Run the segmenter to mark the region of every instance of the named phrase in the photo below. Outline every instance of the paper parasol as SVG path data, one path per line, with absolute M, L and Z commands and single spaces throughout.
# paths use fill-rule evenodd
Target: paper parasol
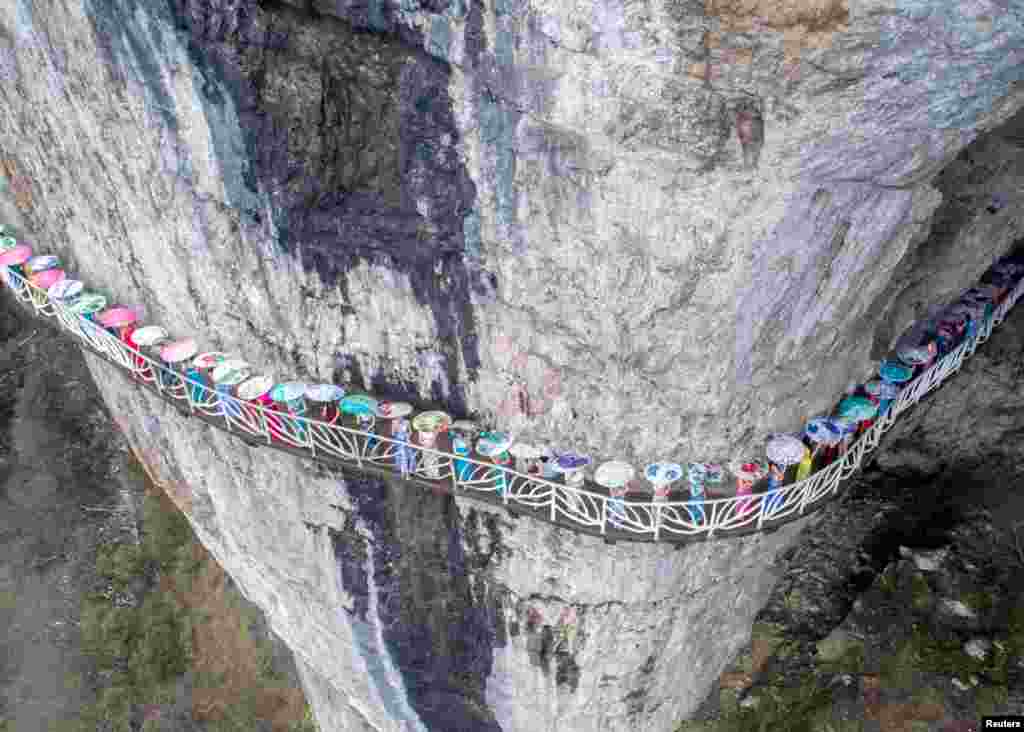
M 63 279 L 48 288 L 47 293 L 50 298 L 56 300 L 60 300 L 71 299 L 80 295 L 85 286 L 81 281 L 70 279 Z
M 25 266 L 27 270 L 36 273 L 55 268 L 59 266 L 59 258 L 54 255 L 37 255 L 32 257 L 25 262 Z
M 273 401 L 281 403 L 290 403 L 303 397 L 308 386 L 302 382 L 284 382 L 276 385 L 271 389 L 270 396 Z
M 860 396 L 850 396 L 843 399 L 840 403 L 837 410 L 840 417 L 848 418 L 857 421 L 872 419 L 877 413 L 878 405 L 866 397 Z
M 665 462 L 658 462 L 647 465 L 644 471 L 644 475 L 647 480 L 656 485 L 661 485 L 673 482 L 680 479 L 683 474 L 683 467 L 677 463 Z
M 195 357 L 192 362 L 193 367 L 200 369 L 211 369 L 228 360 L 227 354 L 220 352 L 206 352 Z
M 338 386 L 333 384 L 316 384 L 307 386 L 305 394 L 306 398 L 312 401 L 320 403 L 328 403 L 338 401 L 345 397 L 345 390 Z
M 901 392 L 897 385 L 881 380 L 873 380 L 865 383 L 865 391 L 872 396 L 882 399 L 891 400 L 897 398 Z
M 0 253 L 0 266 L 20 265 L 26 262 L 32 255 L 32 249 L 26 245 L 20 244 L 12 248 Z
M 29 278 L 30 283 L 40 289 L 47 290 L 58 282 L 66 278 L 65 270 L 59 269 L 49 269 L 38 272 L 34 272 Z
M 598 484 L 610 489 L 624 488 L 629 481 L 633 479 L 635 471 L 632 465 L 623 461 L 613 460 L 602 463 L 597 468 L 594 475 L 594 479 Z
M 74 314 L 84 315 L 91 314 L 101 311 L 107 307 L 107 298 L 99 293 L 84 291 L 74 303 L 67 308 Z
M 906 365 L 891 361 L 883 361 L 879 368 L 879 374 L 883 380 L 893 384 L 901 384 L 910 380 L 913 375 L 913 370 Z
M 168 344 L 162 347 L 160 353 L 161 359 L 168 363 L 179 363 L 193 357 L 197 350 L 197 346 L 195 342 L 192 338 L 184 338 Z
M 403 402 L 382 401 L 378 403 L 377 412 L 378 417 L 385 419 L 396 419 L 405 417 L 412 413 L 413 409 L 411 403 Z
M 787 466 L 801 462 L 805 457 L 807 449 L 801 440 L 788 434 L 774 435 L 766 444 L 766 453 L 769 459 L 777 465 Z
M 508 450 L 512 443 L 512 438 L 509 434 L 501 432 L 486 432 L 481 435 L 476 444 L 476 448 L 477 452 L 484 456 L 491 457 L 498 455 Z
M 229 360 L 219 363 L 213 370 L 211 376 L 212 381 L 216 384 L 225 385 L 236 385 L 249 378 L 251 374 L 251 369 L 246 362 L 237 360 Z
M 133 324 L 137 321 L 136 313 L 132 310 L 128 308 L 120 306 L 116 306 L 99 313 L 96 317 L 97 322 L 101 325 L 108 328 L 118 328 Z
M 811 441 L 821 445 L 830 446 L 838 444 L 842 439 L 842 433 L 833 425 L 831 421 L 825 418 L 816 418 L 809 421 L 805 427 L 804 433 Z
M 263 375 L 251 376 L 237 387 L 236 392 L 238 398 L 247 401 L 253 401 L 268 393 L 273 387 L 273 381 L 270 376 Z
M 446 430 L 451 421 L 450 416 L 444 412 L 435 410 L 421 413 L 415 416 L 412 421 L 412 426 L 415 431 L 420 432 L 440 432 Z
M 345 396 L 340 403 L 340 409 L 343 413 L 353 415 L 375 415 L 377 407 L 377 400 L 369 396 L 358 394 L 354 394 Z
M 156 345 L 166 340 L 168 337 L 167 331 L 163 328 L 159 326 L 146 326 L 136 330 L 132 335 L 132 340 L 139 346 L 143 346 L 147 347 Z
M 583 468 L 589 465 L 592 461 L 590 456 L 571 453 L 563 453 L 557 457 L 552 468 L 555 472 L 564 473 L 575 471 Z

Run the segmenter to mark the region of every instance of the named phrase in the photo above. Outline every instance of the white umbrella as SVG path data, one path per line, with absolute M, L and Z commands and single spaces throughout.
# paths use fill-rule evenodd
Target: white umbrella
M 778 465 L 786 466 L 799 463 L 804 459 L 807 449 L 805 445 L 797 438 L 787 434 L 774 435 L 766 444 L 766 454 L 771 461 Z
M 594 475 L 594 479 L 598 484 L 611 489 L 622 488 L 634 477 L 635 473 L 633 466 L 628 463 L 621 461 L 614 460 L 600 464 L 596 470 Z

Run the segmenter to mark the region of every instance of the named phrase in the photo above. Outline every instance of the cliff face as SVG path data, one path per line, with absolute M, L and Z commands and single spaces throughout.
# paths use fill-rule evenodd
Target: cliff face
M 362 383 L 380 393 L 430 399 L 608 457 L 708 459 L 747 454 L 763 435 L 823 409 L 915 315 L 967 284 L 1020 233 L 1024 211 L 1020 186 L 1021 2 L 757 3 L 323 0 L 17 0 L 0 7 L 0 153 L 10 191 L 40 245 L 57 250 L 80 278 L 146 307 L 147 319 L 287 377 Z M 297 459 L 255 450 L 186 420 L 97 367 L 97 380 L 157 477 L 174 493 L 206 544 L 294 648 L 323 729 L 664 730 L 691 709 L 740 643 L 772 580 L 763 570 L 797 530 L 692 548 L 614 546 L 383 483 L 339 479 Z

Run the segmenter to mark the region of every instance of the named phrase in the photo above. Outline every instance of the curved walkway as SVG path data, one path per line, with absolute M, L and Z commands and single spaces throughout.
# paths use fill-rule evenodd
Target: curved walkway
M 1020 280 L 973 338 L 967 338 L 954 350 L 906 385 L 887 413 L 855 440 L 845 455 L 803 481 L 790 484 L 770 494 L 713 498 L 700 502 L 674 501 L 639 501 L 610 498 L 606 490 L 589 483 L 582 490 L 449 452 L 447 440 L 432 449 L 347 427 L 290 415 L 232 398 L 219 398 L 206 387 L 136 351 L 93 323 L 73 313 L 6 267 L 0 267 L 5 282 L 20 301 L 31 305 L 36 314 L 55 320 L 63 332 L 128 375 L 137 385 L 150 389 L 184 413 L 242 438 L 249 446 L 261 445 L 318 460 L 345 470 L 397 477 L 395 448 L 411 450 L 416 459 L 410 483 L 503 506 L 512 514 L 532 516 L 579 532 L 598 535 L 610 540 L 685 542 L 771 530 L 820 508 L 859 467 L 899 417 L 953 375 L 999 325 L 1024 291 L 1024 279 Z M 704 520 L 695 520 L 686 507 L 703 506 Z M 203 400 L 193 399 L 193 390 L 205 395 Z

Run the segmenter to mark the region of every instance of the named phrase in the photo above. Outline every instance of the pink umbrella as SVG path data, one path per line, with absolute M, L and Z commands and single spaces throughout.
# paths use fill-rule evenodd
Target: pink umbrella
M 176 363 L 187 360 L 195 355 L 198 349 L 195 341 L 191 338 L 184 338 L 165 345 L 160 352 L 161 359 L 168 363 Z
M 49 269 L 33 274 L 29 279 L 30 283 L 41 289 L 47 290 L 53 285 L 60 281 L 65 279 L 66 273 L 61 269 Z
M 137 319 L 136 313 L 132 309 L 121 306 L 115 306 L 104 311 L 97 316 L 97 321 L 103 326 L 109 328 L 118 328 L 133 324 Z
M 0 266 L 20 265 L 26 262 L 32 255 L 32 249 L 26 245 L 18 245 L 0 254 Z

